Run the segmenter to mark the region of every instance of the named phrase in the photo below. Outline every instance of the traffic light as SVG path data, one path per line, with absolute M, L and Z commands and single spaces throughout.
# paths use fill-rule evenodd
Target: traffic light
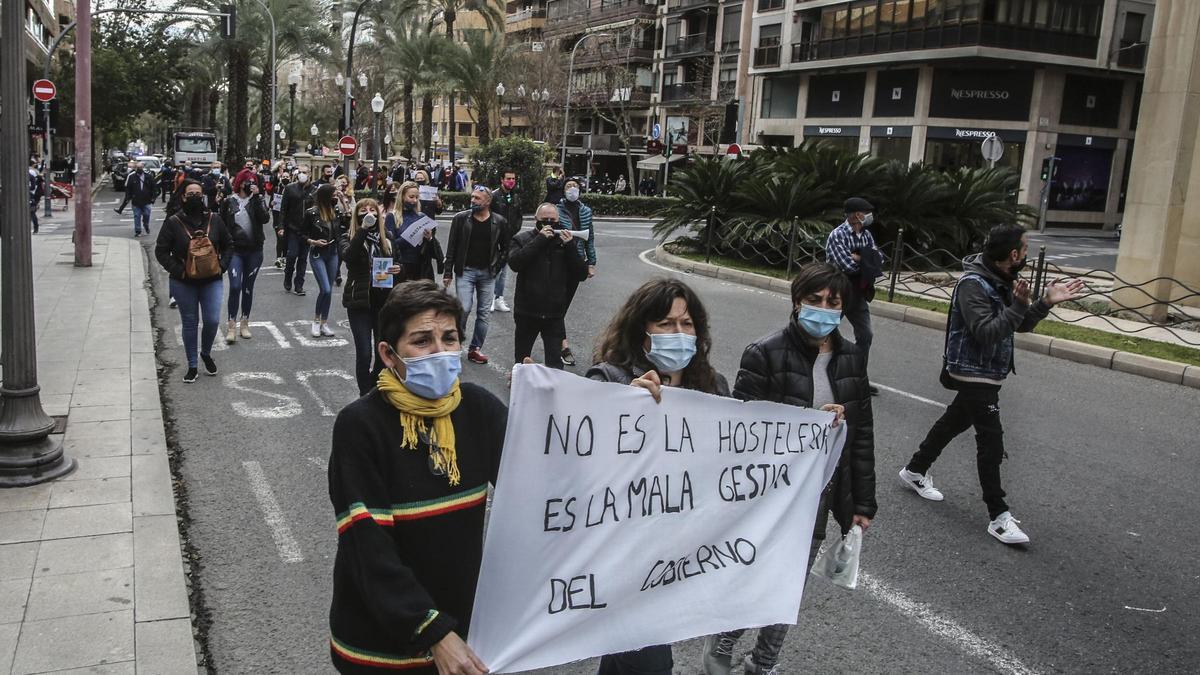
M 236 7 L 233 3 L 220 6 L 220 12 L 226 16 L 222 16 L 222 37 L 226 39 L 231 39 L 236 37 Z
M 1052 180 L 1057 172 L 1057 164 L 1058 158 L 1051 156 L 1043 159 L 1041 174 L 1041 178 L 1044 182 Z
M 350 101 L 350 109 L 349 124 L 350 128 L 353 128 L 353 124 L 354 116 L 357 106 L 356 97 L 352 95 Z

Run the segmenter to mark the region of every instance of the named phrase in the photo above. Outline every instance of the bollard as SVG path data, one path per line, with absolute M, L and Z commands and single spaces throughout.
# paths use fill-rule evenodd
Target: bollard
M 888 301 L 892 302 L 894 298 L 896 285 L 901 262 L 903 255 L 903 240 L 904 228 L 899 228 L 895 245 L 888 293 Z

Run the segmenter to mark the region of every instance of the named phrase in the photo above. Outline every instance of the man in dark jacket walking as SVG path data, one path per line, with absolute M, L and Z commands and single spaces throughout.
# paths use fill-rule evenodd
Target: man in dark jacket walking
M 882 257 L 868 228 L 874 221 L 874 207 L 867 200 L 853 196 L 844 203 L 845 221 L 829 234 L 825 245 L 827 261 L 845 274 L 851 282 L 851 292 L 844 300 L 844 313 L 853 328 L 855 343 L 863 355 L 864 361 L 868 360 L 873 336 L 869 305 L 874 296 L 874 282 L 882 273 Z M 875 396 L 878 392 L 872 385 L 871 392 Z
M 500 215 L 507 221 L 509 228 L 509 238 L 515 237 L 520 231 L 523 225 L 519 195 L 514 192 L 517 181 L 516 171 L 506 170 L 502 174 L 501 187 L 492 192 L 492 211 Z M 502 268 L 496 279 L 492 311 L 505 312 L 511 311 L 504 298 L 506 284 L 507 268 Z
M 848 279 L 833 266 L 817 262 L 802 269 L 791 285 L 793 307 L 788 325 L 748 346 L 743 353 L 732 396 L 745 401 L 762 400 L 836 412 L 847 425 L 847 436 L 837 470 L 820 498 L 808 565 L 809 570 L 824 539 L 828 515 L 831 511 L 844 533 L 856 524 L 865 532 L 876 514 L 873 418 L 865 358 L 857 346 L 843 340 L 836 330 L 841 320 L 841 309 L 850 290 Z M 750 675 L 764 675 L 775 667 L 789 625 L 783 624 L 761 628 L 754 650 L 746 658 L 743 671 Z M 738 630 L 707 638 L 701 665 L 706 675 L 729 675 L 734 645 L 744 631 Z
M 545 365 L 562 370 L 561 345 L 565 335 L 564 318 L 570 303 L 568 290 L 571 285 L 587 278 L 587 263 L 572 243 L 571 232 L 560 225 L 557 206 L 544 202 L 537 208 L 535 229 L 518 233 L 510 243 L 508 266 L 518 274 L 514 299 L 514 363 L 520 363 L 531 354 L 534 342 L 541 335 L 545 354 Z
M 303 289 L 309 250 L 307 239 L 303 233 L 305 214 L 310 193 L 310 180 L 308 174 L 302 171 L 298 175 L 297 180 L 289 184 L 283 191 L 281 205 L 281 221 L 283 233 L 287 240 L 287 244 L 283 283 L 285 292 L 293 292 L 299 296 L 307 295 Z
M 483 186 L 476 186 L 472 193 L 470 210 L 461 211 L 453 217 L 446 250 L 446 267 L 442 282 L 447 288 L 456 274 L 456 294 L 464 309 L 464 319 L 469 316 L 474 306 L 476 318 L 468 353 L 468 360 L 485 365 L 489 361 L 481 350 L 487 335 L 494 290 L 495 276 L 506 263 L 511 239 L 507 223 L 503 217 L 491 211 L 491 192 Z
M 133 207 L 134 219 L 134 237 L 143 237 L 143 227 L 146 235 L 150 234 L 151 208 L 158 194 L 158 185 L 156 179 L 145 172 L 145 166 L 143 162 L 136 162 L 134 171 L 126 178 L 123 204 L 116 211 L 122 214 L 124 203 L 131 202 Z
M 998 396 L 1002 383 L 1013 369 L 1014 332 L 1031 332 L 1056 304 L 1079 297 L 1085 288 L 1082 280 L 1049 283 L 1042 298 L 1032 301 L 1030 284 L 1018 275 L 1027 262 L 1027 237 L 1020 225 L 999 225 L 990 230 L 983 252 L 964 259 L 964 273 L 956 284 L 947 321 L 942 384 L 957 392 L 955 398 L 929 432 L 899 477 L 904 485 L 925 499 L 942 502 L 943 494 L 934 487 L 928 471 L 949 442 L 973 425 L 976 432 L 978 476 L 989 515 L 988 533 L 1005 544 L 1025 544 L 1029 539 L 1009 510 L 1001 484 L 1000 466 L 1005 454 Z
M 28 172 L 28 186 L 29 204 L 32 228 L 33 233 L 38 233 L 39 229 L 39 222 L 37 214 L 38 206 L 45 193 L 45 182 L 38 168 L 36 160 L 30 160 L 30 166 Z

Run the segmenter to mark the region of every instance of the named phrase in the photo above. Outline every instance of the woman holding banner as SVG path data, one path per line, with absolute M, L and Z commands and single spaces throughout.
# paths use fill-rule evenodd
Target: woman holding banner
M 644 284 L 629 297 L 602 334 L 595 353 L 595 363 L 585 375 L 591 379 L 644 387 L 659 401 L 662 386 L 676 386 L 729 397 L 729 384 L 709 363 L 711 340 L 707 313 L 699 298 L 689 286 L 675 279 L 657 279 Z M 603 656 L 597 675 L 672 675 L 673 659 L 670 645 L 654 645 L 634 651 Z
M 488 482 L 495 483 L 508 415 L 504 403 L 478 385 L 460 382 L 463 311 L 460 303 L 430 280 L 405 282 L 392 291 L 379 314 L 378 356 L 383 365 L 377 387 L 342 410 L 335 421 L 328 473 L 329 495 L 337 517 L 338 539 L 330 617 L 332 665 L 342 674 L 358 674 L 400 670 L 421 675 L 484 675 L 488 669 L 465 643 L 481 563 Z
M 787 326 L 745 348 L 734 386 L 733 397 L 746 401 L 763 400 L 835 412 L 848 423 L 848 433 L 840 461 L 831 481 L 823 493 L 818 508 L 810 554 L 804 577 L 793 581 L 803 585 L 825 536 L 828 515 L 831 511 L 845 534 L 856 524 L 866 531 L 876 513 L 873 420 L 865 357 L 856 346 L 842 339 L 837 330 L 842 318 L 842 302 L 851 292 L 850 281 L 842 272 L 823 262 L 805 266 L 790 285 L 793 304 Z M 783 624 L 761 627 L 754 650 L 745 656 L 743 672 L 749 675 L 767 675 L 774 671 L 789 625 Z M 705 675 L 730 675 L 735 644 L 745 630 L 738 630 L 706 638 L 701 666 Z

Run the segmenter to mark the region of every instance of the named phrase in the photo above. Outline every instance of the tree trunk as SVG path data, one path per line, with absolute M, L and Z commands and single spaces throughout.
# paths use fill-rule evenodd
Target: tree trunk
M 414 109 L 413 96 L 414 88 L 411 81 L 407 81 L 404 86 L 403 95 L 403 126 L 402 131 L 404 139 L 405 156 L 412 160 L 413 157 L 413 134 L 414 130 L 413 123 L 413 117 Z
M 214 84 L 209 90 L 207 100 L 207 128 L 215 134 L 218 126 L 217 122 L 220 97 L 219 87 Z
M 234 166 L 234 154 L 240 154 L 237 149 L 236 122 L 237 118 L 236 89 L 237 74 L 239 70 L 236 66 L 237 50 L 231 50 L 229 58 L 227 92 L 225 101 L 226 109 L 224 151 L 221 158 L 227 168 Z
M 476 107 L 478 111 L 477 116 L 477 128 L 476 133 L 480 147 L 485 146 L 490 143 L 491 130 L 490 119 L 490 111 L 486 105 L 480 105 L 478 101 Z
M 273 129 L 271 119 L 271 103 L 274 93 L 272 89 L 272 74 L 269 68 L 264 68 L 262 74 L 260 85 L 260 89 L 262 93 L 260 108 L 260 126 L 259 133 L 264 141 L 273 140 Z M 274 153 L 269 151 L 270 145 L 255 147 L 255 152 L 260 154 L 265 158 L 273 158 Z M 295 141 L 291 136 L 293 130 L 289 128 L 287 142 L 291 143 Z
M 236 87 L 231 92 L 231 98 L 235 103 L 234 107 L 236 111 L 234 134 L 235 145 L 229 153 L 232 160 L 230 169 L 239 170 L 245 158 L 245 150 L 247 145 L 249 121 L 249 54 L 247 49 L 236 49 L 237 58 L 236 63 L 237 74 Z
M 447 97 L 448 103 L 448 156 L 450 165 L 454 166 L 455 160 L 456 132 L 457 134 L 456 120 L 455 91 L 451 88 Z M 444 12 L 447 39 L 452 43 L 454 38 L 453 28 L 455 15 L 455 11 Z
M 188 126 L 195 128 L 202 126 L 205 101 L 205 93 L 201 87 L 196 86 L 192 88 L 187 113 Z
M 422 105 L 422 136 L 424 143 L 426 152 L 424 158 L 426 162 L 431 161 L 433 156 L 433 148 L 432 133 L 433 125 L 434 103 L 431 95 L 427 93 L 423 96 Z

